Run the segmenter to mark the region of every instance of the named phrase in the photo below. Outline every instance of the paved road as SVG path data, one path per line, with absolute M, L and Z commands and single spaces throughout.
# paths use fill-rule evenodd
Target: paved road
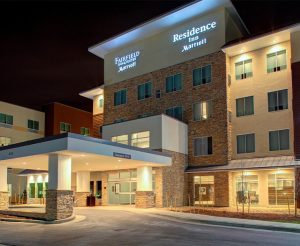
M 283 246 L 295 245 L 300 246 L 300 234 L 279 232 L 222 227 L 188 223 L 182 221 L 170 220 L 141 213 L 137 214 L 129 211 L 94 209 L 81 209 L 77 211 L 79 219 L 64 224 L 48 225 L 39 224 L 19 223 L 0 222 L 0 245 L 44 245 L 66 246 L 71 245 L 116 245 L 120 246 L 131 245 L 165 245 L 169 246 L 184 245 L 216 245 L 220 246 L 233 245 L 238 246 L 253 245 L 257 246 L 262 245 L 285 245 Z

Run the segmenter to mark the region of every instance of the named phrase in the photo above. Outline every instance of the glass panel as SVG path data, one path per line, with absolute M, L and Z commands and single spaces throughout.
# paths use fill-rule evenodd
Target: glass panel
M 214 203 L 214 176 L 198 176 L 194 177 L 194 189 L 195 193 L 194 194 L 194 203 L 196 204 L 213 205 Z
M 145 85 L 143 84 L 144 85 L 139 85 L 138 88 L 138 100 L 144 99 L 145 97 L 145 92 L 144 94 L 145 90 L 144 89 Z
M 238 136 L 237 137 L 237 153 L 239 154 L 241 153 L 245 153 L 246 151 L 246 146 L 245 135 L 240 135 Z
M 250 204 L 258 204 L 259 202 L 259 198 L 258 179 L 258 175 L 246 175 L 246 171 L 243 175 L 236 177 L 236 197 L 237 203 L 246 203 L 250 202 Z
M 211 82 L 211 65 L 209 65 L 202 68 L 202 84 L 206 84 Z
M 242 79 L 242 74 L 244 73 L 243 68 L 243 62 L 239 62 L 235 64 L 236 80 L 238 80 Z
M 130 177 L 130 172 L 128 171 L 124 172 L 120 172 L 120 179 L 129 179 Z
M 201 84 L 201 79 L 202 81 L 201 76 L 201 68 L 196 68 L 198 69 L 194 69 L 193 72 L 193 85 L 196 86 Z
M 279 140 L 278 131 L 270 131 L 269 134 L 269 149 L 270 151 L 274 151 L 279 150 Z
M 35 130 L 39 130 L 39 122 L 38 121 L 34 121 L 33 123 L 33 127 Z
M 130 182 L 121 182 L 120 185 L 120 192 L 130 192 Z
M 130 194 L 119 194 L 119 200 L 120 204 L 130 204 Z
M 244 98 L 238 98 L 240 99 L 236 99 L 236 115 L 237 117 L 245 115 L 244 114 Z
M 288 150 L 289 148 L 289 130 L 287 129 L 285 130 L 280 130 L 279 132 L 280 146 L 280 150 Z
M 145 84 L 145 98 L 148 98 L 152 96 L 152 84 L 153 83 L 149 82 Z
M 30 192 L 30 198 L 35 198 L 35 183 L 31 183 L 29 184 Z
M 122 135 L 118 136 L 112 137 L 112 142 L 116 142 L 121 144 L 125 144 L 128 145 L 128 135 Z
M 287 109 L 288 107 L 288 90 L 286 89 L 284 90 L 282 90 L 278 91 L 278 109 L 280 110 Z
M 115 172 L 117 173 L 109 173 L 108 176 L 108 180 L 118 180 L 119 178 L 119 172 Z
M 13 116 L 9 115 L 6 115 L 6 123 L 10 125 L 13 125 Z
M 246 137 L 246 152 L 249 153 L 255 152 L 255 134 L 247 134 Z
M 182 120 L 182 107 L 177 107 L 175 108 L 174 109 L 174 118 L 179 119 L 177 120 Z
M 172 112 L 174 111 L 173 108 L 168 109 L 166 111 L 166 115 L 173 117 L 174 113 Z
M 43 183 L 37 183 L 38 194 L 38 198 L 43 198 Z
M 278 110 L 277 109 L 277 92 L 269 92 L 268 95 L 268 110 L 269 112 L 274 111 Z
M 131 192 L 135 192 L 137 189 L 137 182 L 131 182 Z
M 127 98 L 127 90 L 122 90 L 121 93 L 121 104 L 126 104 L 127 100 L 126 96 Z
M 254 114 L 254 107 L 253 100 L 253 96 L 249 96 L 251 97 L 246 97 L 245 100 L 245 115 L 250 115 Z
M 137 171 L 135 170 L 136 171 L 131 171 L 131 178 L 136 178 L 137 176 Z
M 173 90 L 173 76 L 170 76 L 166 78 L 166 92 L 169 93 L 167 92 L 172 92 Z
M 208 137 L 207 140 L 207 153 L 208 155 L 212 154 L 213 150 L 212 141 L 212 137 Z
M 182 86 L 182 75 L 180 74 L 178 74 L 174 76 L 174 90 L 176 91 L 181 90 Z
M 200 103 L 196 103 L 194 104 L 193 105 L 193 120 L 197 121 L 201 119 L 201 105 Z
M 287 65 L 286 67 L 286 50 L 282 50 L 282 51 L 277 52 L 277 70 L 279 67 L 279 71 L 280 70 L 286 69 Z
M 32 120 L 28 120 L 28 129 L 33 129 L 33 121 Z
M 276 71 L 276 53 L 271 53 L 273 54 L 268 54 L 267 57 L 267 71 L 268 73 Z
M 0 114 L 0 123 L 6 123 L 6 115 L 1 113 Z
M 244 61 L 244 72 L 245 78 L 252 77 L 252 59 Z

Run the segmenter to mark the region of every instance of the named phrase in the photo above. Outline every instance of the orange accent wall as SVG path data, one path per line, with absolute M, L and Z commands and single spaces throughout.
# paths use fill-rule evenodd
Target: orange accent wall
M 60 134 L 60 122 L 63 122 L 71 124 L 71 132 L 74 133 L 80 134 L 80 128 L 85 127 L 90 129 L 90 135 L 93 136 L 93 117 L 91 112 L 84 111 L 79 109 L 62 104 L 58 103 L 53 103 L 48 105 L 44 106 L 45 118 L 45 136 L 50 136 Z

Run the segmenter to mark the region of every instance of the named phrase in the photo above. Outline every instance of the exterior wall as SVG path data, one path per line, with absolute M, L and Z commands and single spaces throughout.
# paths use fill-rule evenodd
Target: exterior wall
M 101 95 L 97 95 L 93 97 L 93 115 L 96 115 L 103 114 L 103 112 L 104 108 L 102 107 L 100 107 L 99 102 L 99 100 L 104 98 L 103 94 L 99 94 Z
M 85 127 L 90 129 L 90 135 L 92 134 L 93 128 L 93 122 L 92 113 L 75 108 L 62 104 L 58 103 L 54 103 L 45 106 L 44 109 L 46 116 L 46 136 L 48 136 L 60 134 L 60 122 L 63 122 L 71 124 L 71 132 L 74 133 L 80 134 L 80 128 Z
M 98 138 L 102 138 L 102 132 L 101 134 L 100 129 L 103 125 L 103 114 L 95 114 L 97 115 L 93 115 L 93 123 L 92 136 Z
M 232 115 L 232 136 L 233 150 L 232 154 L 234 159 L 261 157 L 284 155 L 293 155 L 294 132 L 293 121 L 293 102 L 292 104 L 293 95 L 291 73 L 291 69 L 289 63 L 291 56 L 290 42 L 285 42 L 243 54 L 230 58 L 230 67 L 231 81 L 230 92 Z M 290 149 L 282 151 L 269 151 L 269 130 L 279 130 L 281 129 L 290 129 Z M 277 72 L 267 74 L 267 61 L 266 57 L 268 53 L 274 52 L 279 49 L 287 49 L 287 69 Z M 288 88 L 288 109 L 274 112 L 268 112 L 268 92 L 279 90 Z M 255 133 L 255 153 L 237 154 L 236 136 L 240 134 L 246 134 L 249 133 Z M 236 99 L 248 96 L 254 96 L 254 115 L 236 117 Z M 253 77 L 241 80 L 235 80 L 235 63 L 246 59 L 252 59 Z
M 195 201 L 194 196 L 195 191 L 194 188 L 194 176 L 214 176 L 214 191 L 215 195 L 214 206 L 219 207 L 227 207 L 230 205 L 229 192 L 229 186 L 230 186 L 229 182 L 231 178 L 229 177 L 229 173 L 227 172 L 203 172 L 199 173 L 192 173 L 188 174 L 188 186 L 189 194 L 191 198 L 191 202 L 193 205 Z
M 110 141 L 113 136 L 117 136 L 127 134 L 130 140 L 132 134 L 137 132 L 148 131 L 150 132 L 150 149 L 164 149 L 176 152 L 181 153 L 187 154 L 187 136 L 188 132 L 187 125 L 180 121 L 176 119 L 170 117 L 166 115 L 156 115 L 152 116 L 110 125 L 105 125 L 103 128 L 103 138 Z M 176 132 L 176 134 L 173 133 Z
M 227 101 L 226 97 L 227 93 L 226 78 L 226 58 L 223 52 L 221 51 L 186 62 L 137 77 L 130 80 L 126 80 L 121 83 L 105 86 L 104 124 L 111 124 L 117 119 L 123 118 L 127 120 L 136 119 L 138 115 L 145 113 L 151 113 L 154 115 L 165 113 L 165 109 L 176 106 L 183 106 L 183 121 L 188 124 L 188 147 L 189 163 L 194 166 L 214 164 L 226 164 L 228 160 L 227 112 Z M 213 117 L 207 120 L 194 122 L 192 119 L 192 105 L 199 100 L 213 99 Z M 196 157 L 193 156 L 193 139 L 199 137 L 212 136 L 213 140 L 213 154 L 208 156 Z M 203 66 L 212 64 L 212 82 L 209 84 L 193 87 L 192 80 L 192 73 L 193 69 Z M 170 93 L 165 93 L 165 80 L 167 76 L 178 73 L 182 73 L 183 77 L 183 85 L 182 90 Z M 139 101 L 137 99 L 137 85 L 148 81 L 152 81 L 153 87 L 153 97 Z M 127 87 L 127 104 L 114 107 L 114 92 Z M 162 93 L 161 98 L 157 99 L 154 94 L 159 88 Z
M 151 208 L 155 206 L 154 192 L 152 191 L 136 191 L 136 195 L 135 206 L 137 208 Z
M 11 138 L 11 143 L 17 143 L 44 137 L 45 116 L 43 112 L 38 111 L 23 107 L 7 103 L 0 101 L 0 113 L 8 114 L 13 116 L 13 126 L 2 124 L 0 124 L 0 137 L 7 137 Z M 34 120 L 39 122 L 39 130 L 37 131 L 32 130 L 28 129 L 28 119 Z

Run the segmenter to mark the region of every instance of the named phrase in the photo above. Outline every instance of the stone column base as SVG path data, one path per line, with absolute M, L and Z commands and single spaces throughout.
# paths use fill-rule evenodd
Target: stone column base
M 0 210 L 4 210 L 8 209 L 9 203 L 9 198 L 8 194 L 9 194 L 8 192 L 4 192 L 0 191 Z
M 135 207 L 138 208 L 150 208 L 155 207 L 154 191 L 136 191 L 135 202 Z
M 47 190 L 46 193 L 46 214 L 45 219 L 51 221 L 56 220 L 65 219 L 73 215 L 73 208 L 74 200 L 73 191 L 67 190 Z
M 74 194 L 75 199 L 74 206 L 77 207 L 86 207 L 87 205 L 87 196 L 91 195 L 90 194 L 90 192 L 75 192 L 75 196 Z

